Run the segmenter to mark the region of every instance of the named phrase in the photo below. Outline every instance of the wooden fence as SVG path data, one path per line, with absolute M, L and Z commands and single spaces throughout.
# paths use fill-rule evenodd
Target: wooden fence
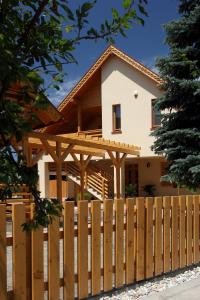
M 77 209 L 72 202 L 64 202 L 63 217 L 59 220 L 54 220 L 46 232 L 41 228 L 28 234 L 21 230 L 21 225 L 25 220 L 25 204 L 14 204 L 12 208 L 12 236 L 6 236 L 6 227 L 10 226 L 6 218 L 6 205 L 0 205 L 0 300 L 8 299 L 23 300 L 43 300 L 46 291 L 49 300 L 83 298 L 130 284 L 200 262 L 200 233 L 199 229 L 200 221 L 200 196 L 181 196 L 175 197 L 141 198 L 122 200 L 105 200 L 103 204 L 99 201 L 92 201 L 91 205 L 86 201 L 79 201 Z M 12 285 L 8 292 L 7 281 L 7 270 L 9 263 L 7 247 L 12 247 Z M 46 255 L 43 247 L 47 247 L 47 255 Z M 44 274 L 48 265 L 48 274 Z M 33 204 L 31 211 L 33 214 Z

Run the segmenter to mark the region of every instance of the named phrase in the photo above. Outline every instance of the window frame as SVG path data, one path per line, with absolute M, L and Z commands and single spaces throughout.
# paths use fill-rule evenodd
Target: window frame
M 161 125 L 161 121 L 160 124 L 155 124 L 155 116 L 154 107 L 155 103 L 157 100 L 157 98 L 153 98 L 155 99 L 151 99 L 151 130 L 153 130 L 160 127 Z
M 117 134 L 122 133 L 121 126 L 122 125 L 121 118 L 121 104 L 119 103 L 115 104 L 113 104 L 112 107 L 112 134 Z M 120 128 L 116 128 L 116 111 L 115 109 L 118 105 L 120 108 Z

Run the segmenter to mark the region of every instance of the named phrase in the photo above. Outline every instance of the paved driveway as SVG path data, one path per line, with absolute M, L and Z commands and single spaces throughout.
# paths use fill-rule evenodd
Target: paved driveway
M 165 290 L 163 292 L 155 293 L 151 293 L 151 294 L 147 296 L 142 298 L 142 300 L 200 300 L 200 278 L 196 278 L 198 279 L 192 279 L 192 280 Z

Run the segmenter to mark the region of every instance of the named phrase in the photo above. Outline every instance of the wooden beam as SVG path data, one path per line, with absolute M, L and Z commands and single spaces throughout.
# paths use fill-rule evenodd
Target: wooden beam
M 50 154 L 52 158 L 55 162 L 59 162 L 57 161 L 59 160 L 57 155 L 56 154 L 54 150 L 47 140 L 43 139 L 41 139 L 42 144 L 44 145 L 45 149 L 48 153 L 49 154 Z
M 57 198 L 61 203 L 62 201 L 62 168 L 61 151 L 61 144 L 60 142 L 56 142 L 56 154 L 58 158 L 58 160 L 56 162 L 56 170 L 57 186 Z
M 32 166 L 36 165 L 41 158 L 44 153 L 44 151 L 42 148 L 41 151 L 40 149 L 34 158 L 31 158 L 31 166 Z
M 88 164 L 90 161 L 92 157 L 92 155 L 88 155 L 87 159 L 83 161 L 84 170 L 85 169 L 86 169 L 88 165 Z
M 113 154 L 112 151 L 107 150 L 107 152 L 114 165 L 115 167 L 117 163 L 116 159 Z
M 64 161 L 72 150 L 74 146 L 75 145 L 70 144 L 63 152 L 61 156 L 61 161 Z
M 81 165 L 81 164 L 79 160 L 77 159 L 76 154 L 72 153 L 71 154 L 71 155 L 74 161 L 80 169 Z
M 89 147 L 85 147 L 79 146 L 74 145 L 74 148 L 70 151 L 76 154 L 81 154 L 90 155 L 90 154 L 94 156 L 100 157 L 104 157 L 105 155 L 105 151 L 103 150 L 98 149 Z M 37 149 L 35 148 L 41 149 L 42 147 L 45 148 L 44 146 L 39 139 L 32 138 L 28 139 L 30 140 L 29 142 L 32 146 L 32 148 Z M 55 147 L 56 149 L 55 142 L 49 142 L 49 144 L 54 151 Z M 63 146 L 62 144 L 62 151 L 66 151 L 65 150 L 68 146 L 68 144 L 64 144 Z
M 85 171 L 84 164 L 84 155 L 82 154 L 80 154 L 80 176 L 81 192 L 81 200 L 84 200 L 84 175 Z
M 121 195 L 121 177 L 120 170 L 121 172 L 120 158 L 120 153 L 118 152 L 116 152 L 116 167 L 115 165 L 116 169 L 116 198 L 119 199 L 120 199 Z
M 55 136 L 47 134 L 36 132 L 33 132 L 25 134 L 30 137 L 41 138 L 48 140 L 55 141 L 60 141 L 61 143 L 79 145 L 79 146 L 88 147 L 92 147 L 98 149 L 102 149 L 106 151 L 108 150 L 111 151 L 118 151 L 122 153 L 125 153 L 135 155 L 139 155 L 139 152 L 140 148 L 135 146 L 127 147 L 129 146 L 124 147 L 122 143 L 114 144 L 114 143 L 110 141 L 109 144 L 107 141 L 106 143 L 101 140 L 95 141 L 90 137 L 86 136 L 84 139 L 80 137 L 79 138 L 75 137 L 70 137 L 63 135 L 59 135 Z
M 128 154 L 127 153 L 123 153 L 122 157 L 120 159 L 120 165 L 122 165 L 122 164 L 126 158 Z

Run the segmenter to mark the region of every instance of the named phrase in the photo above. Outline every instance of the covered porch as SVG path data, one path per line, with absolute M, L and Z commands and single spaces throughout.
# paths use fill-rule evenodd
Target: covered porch
M 93 159 L 109 158 L 112 162 L 114 168 L 115 186 L 114 198 L 122 198 L 122 186 L 121 182 L 122 178 L 122 168 L 127 155 L 132 156 L 139 156 L 139 147 L 122 143 L 107 140 L 97 137 L 92 137 L 89 135 L 82 136 L 81 134 L 76 136 L 71 134 L 55 135 L 51 135 L 39 132 L 27 133 L 24 137 L 23 142 L 23 150 L 26 157 L 27 163 L 30 166 L 37 164 L 44 154 L 49 155 L 55 164 L 56 177 L 57 197 L 62 202 L 62 186 L 63 164 L 68 158 L 70 156 L 72 160 L 80 171 L 80 199 L 84 199 L 84 193 L 87 187 L 88 175 L 87 170 L 89 162 Z M 45 175 L 42 180 L 44 186 L 47 184 Z M 104 199 L 106 195 L 105 190 L 102 190 L 102 196 Z

